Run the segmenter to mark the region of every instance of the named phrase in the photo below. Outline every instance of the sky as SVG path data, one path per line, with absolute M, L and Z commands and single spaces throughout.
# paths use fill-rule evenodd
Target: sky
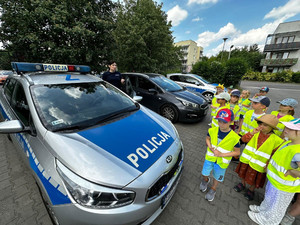
M 224 50 L 229 51 L 231 45 L 235 46 L 231 49 L 257 44 L 262 52 L 268 34 L 272 34 L 280 23 L 300 20 L 300 0 L 172 0 L 156 0 L 156 2 L 163 5 L 162 10 L 166 12 L 169 20 L 172 24 L 172 29 L 175 42 L 186 40 L 192 40 L 197 42 L 198 46 L 202 46 L 204 49 L 203 55 L 210 57 L 219 53 L 223 48 L 224 43 L 223 38 L 228 38 L 225 43 Z

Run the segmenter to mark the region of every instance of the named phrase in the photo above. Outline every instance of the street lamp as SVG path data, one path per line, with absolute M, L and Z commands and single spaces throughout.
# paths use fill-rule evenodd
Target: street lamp
M 230 48 L 229 52 L 228 61 L 230 59 L 231 51 L 231 50 L 234 46 L 235 45 L 231 45 Z
M 221 60 L 222 62 L 223 55 L 225 44 L 225 43 L 228 38 L 223 38 L 224 44 L 223 42 L 223 47 L 221 56 Z

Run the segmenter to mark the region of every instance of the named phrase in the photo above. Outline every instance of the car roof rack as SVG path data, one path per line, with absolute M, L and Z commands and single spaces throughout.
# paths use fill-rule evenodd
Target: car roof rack
M 86 74 L 90 72 L 91 72 L 91 70 L 89 66 L 81 65 L 76 65 L 56 64 L 51 64 L 35 63 L 17 62 L 13 62 L 11 63 L 13 70 L 17 72 L 16 73 L 21 75 L 25 73 L 34 72 L 42 72 L 40 71 L 47 72 L 78 72 L 82 74 Z

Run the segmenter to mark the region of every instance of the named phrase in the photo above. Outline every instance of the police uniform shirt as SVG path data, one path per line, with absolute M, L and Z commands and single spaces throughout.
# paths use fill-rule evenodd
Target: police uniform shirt
M 109 71 L 108 71 L 103 74 L 102 79 L 108 82 L 116 87 L 120 89 L 121 87 L 121 82 L 122 76 L 120 72 L 116 71 L 112 73 Z

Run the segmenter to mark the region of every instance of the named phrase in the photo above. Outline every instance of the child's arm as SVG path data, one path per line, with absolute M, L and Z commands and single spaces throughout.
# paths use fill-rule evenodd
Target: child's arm
M 230 157 L 239 156 L 240 154 L 240 148 L 238 148 L 234 147 L 234 151 L 226 153 L 221 153 L 220 151 L 216 150 L 214 150 L 214 155 L 218 157 Z
M 300 171 L 295 169 L 291 169 L 293 170 L 287 170 L 287 173 L 286 171 L 285 176 L 288 176 L 289 175 L 295 178 L 300 178 Z M 300 166 L 300 162 L 296 162 L 298 166 L 299 169 Z
M 211 144 L 211 140 L 210 136 L 207 136 L 206 139 L 206 144 L 210 150 L 214 151 L 214 149 Z

